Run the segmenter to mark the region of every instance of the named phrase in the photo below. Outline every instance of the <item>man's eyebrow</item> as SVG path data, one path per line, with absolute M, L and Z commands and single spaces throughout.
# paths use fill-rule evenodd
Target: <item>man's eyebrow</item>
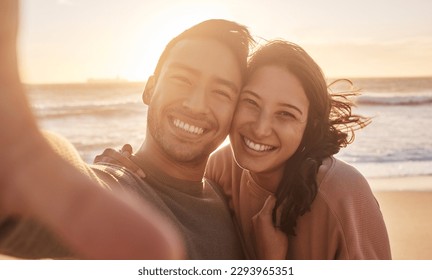
M 301 116 L 302 114 L 303 116 L 303 111 L 299 108 L 296 106 L 292 104 L 286 103 L 279 103 L 280 106 L 287 107 L 295 110 L 299 112 Z M 247 93 L 253 96 L 258 99 L 262 100 L 262 99 L 258 94 L 251 90 L 246 89 L 242 91 L 244 92 L 242 93 Z
M 170 64 L 168 68 L 169 70 L 172 69 L 178 69 L 186 71 L 192 74 L 197 76 L 199 75 L 199 71 L 182 63 L 175 62 L 171 64 Z M 239 89 L 237 85 L 233 82 L 229 81 L 229 80 L 218 77 L 214 77 L 216 78 L 214 79 L 216 83 L 223 85 L 227 87 L 234 92 L 239 92 Z
M 198 75 L 199 73 L 199 71 L 193 68 L 181 63 L 175 62 L 171 64 L 168 67 L 169 71 L 171 69 L 178 69 L 186 71 L 191 73 L 195 75 Z

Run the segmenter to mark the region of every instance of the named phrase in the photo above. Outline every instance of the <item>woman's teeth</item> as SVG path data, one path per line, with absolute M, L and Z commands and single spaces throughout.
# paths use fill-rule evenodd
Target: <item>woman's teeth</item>
M 249 139 L 248 138 L 244 138 L 245 144 L 251 149 L 258 152 L 268 151 L 274 148 L 275 147 L 267 145 L 255 143 Z

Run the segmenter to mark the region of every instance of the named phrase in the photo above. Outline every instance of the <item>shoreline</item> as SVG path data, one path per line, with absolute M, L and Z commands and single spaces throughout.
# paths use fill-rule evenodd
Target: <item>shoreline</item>
M 389 177 L 366 177 L 366 178 L 370 185 L 372 190 L 375 192 L 400 191 L 432 191 L 432 175 L 417 175 L 415 176 L 411 176 Z

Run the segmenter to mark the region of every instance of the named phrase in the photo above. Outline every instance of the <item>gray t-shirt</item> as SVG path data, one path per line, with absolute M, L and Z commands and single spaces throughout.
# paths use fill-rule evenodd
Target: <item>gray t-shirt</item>
M 185 241 L 187 252 L 187 258 L 192 259 L 245 259 L 238 233 L 235 227 L 225 199 L 213 182 L 204 179 L 202 182 L 178 180 L 157 169 L 148 161 L 133 157 L 131 158 L 146 174 L 146 179 L 141 179 L 125 169 L 111 164 L 100 164 L 92 166 L 97 175 L 104 176 L 101 172 L 110 174 L 119 182 L 118 186 L 126 190 L 133 191 L 160 211 L 171 220 L 178 229 Z

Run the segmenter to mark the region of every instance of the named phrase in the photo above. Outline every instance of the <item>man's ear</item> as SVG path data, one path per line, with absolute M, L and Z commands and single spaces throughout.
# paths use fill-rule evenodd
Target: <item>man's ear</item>
M 154 75 L 153 75 L 149 77 L 146 83 L 144 91 L 142 97 L 144 104 L 149 105 L 150 102 L 153 94 L 155 83 L 155 79 Z

